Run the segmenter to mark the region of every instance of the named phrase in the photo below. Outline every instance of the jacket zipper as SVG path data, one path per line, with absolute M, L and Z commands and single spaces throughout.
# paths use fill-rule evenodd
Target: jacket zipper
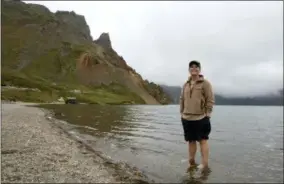
M 189 84 L 190 90 L 190 99 L 192 97 L 193 85 L 191 88 L 191 84 Z

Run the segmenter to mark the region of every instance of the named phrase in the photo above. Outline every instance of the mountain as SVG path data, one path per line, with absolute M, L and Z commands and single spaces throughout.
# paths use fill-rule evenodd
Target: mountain
M 7 1 L 2 1 L 1 11 L 2 31 L 2 65 L 1 69 L 2 99 L 9 99 L 25 101 L 46 102 L 51 102 L 61 97 L 74 96 L 79 100 L 83 102 L 105 104 L 103 103 L 114 104 L 130 103 L 141 104 L 166 104 L 170 102 L 170 97 L 164 93 L 162 88 L 158 85 L 145 80 L 132 68 L 125 61 L 112 47 L 110 36 L 108 33 L 102 33 L 98 39 L 94 40 L 90 33 L 90 29 L 84 17 L 73 12 L 59 11 L 52 13 L 45 6 L 34 4 L 29 4 L 19 1 Z
M 162 87 L 166 94 L 168 94 L 171 98 L 172 99 L 171 103 L 176 104 L 180 103 L 179 102 L 181 91 L 181 87 L 175 86 L 159 85 Z
M 215 97 L 216 105 L 253 105 L 266 106 L 267 105 L 283 106 L 283 89 L 282 89 L 278 91 L 278 95 L 268 95 L 252 97 L 224 97 L 221 95 L 216 94 Z M 172 86 L 162 85 L 161 86 L 164 90 L 173 100 L 173 104 L 178 104 L 181 91 L 181 87 L 176 86 Z

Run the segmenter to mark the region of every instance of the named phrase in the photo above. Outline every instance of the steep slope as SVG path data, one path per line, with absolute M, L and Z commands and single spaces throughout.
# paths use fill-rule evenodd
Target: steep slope
M 2 17 L 2 65 L 1 69 L 2 73 L 1 81 L 4 86 L 10 85 L 19 87 L 36 88 L 39 92 L 35 90 L 22 91 L 8 90 L 2 91 L 1 99 L 12 98 L 16 98 L 16 100 L 37 101 L 52 101 L 61 96 L 76 96 L 82 101 L 97 103 L 138 103 L 155 104 L 164 103 L 159 96 L 153 97 L 150 92 L 141 76 L 128 66 L 124 59 L 115 52 L 112 48 L 110 38 L 108 33 L 103 33 L 98 39 L 94 41 L 91 36 L 89 27 L 86 22 L 84 17 L 73 12 L 60 11 L 55 13 L 50 12 L 46 7 L 34 4 L 28 4 L 18 1 L 2 1 L 1 13 Z M 164 95 L 162 90 L 159 95 Z M 75 93 L 71 91 L 78 91 Z
M 161 85 L 158 85 L 152 82 L 150 82 L 147 80 L 144 81 L 144 86 L 151 95 L 161 103 L 164 104 L 168 104 L 173 103 L 173 98 L 169 95 L 171 94 L 166 93 L 166 92 L 162 87 Z

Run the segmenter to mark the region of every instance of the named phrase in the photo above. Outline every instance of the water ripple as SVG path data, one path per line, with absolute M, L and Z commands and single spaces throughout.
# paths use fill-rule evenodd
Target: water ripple
M 151 177 L 158 182 L 170 182 L 177 183 L 187 176 L 185 173 L 187 165 L 187 145 L 184 141 L 182 127 L 178 111 L 178 106 L 95 106 L 62 106 L 49 106 L 49 108 L 56 112 L 58 118 L 69 122 L 71 124 L 64 124 L 64 127 L 77 136 L 85 140 L 97 150 L 107 155 L 112 159 L 130 163 L 145 171 Z M 280 107 L 243 107 L 217 106 L 214 111 L 212 119 L 212 130 L 209 141 L 210 145 L 210 167 L 212 171 L 204 181 L 211 183 L 228 182 L 251 183 L 262 181 L 278 183 L 283 181 L 283 109 Z M 199 153 L 196 161 L 200 161 Z M 194 175 L 193 178 L 198 177 Z

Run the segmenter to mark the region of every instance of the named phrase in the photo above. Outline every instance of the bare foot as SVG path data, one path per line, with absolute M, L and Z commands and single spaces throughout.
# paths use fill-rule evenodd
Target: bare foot
M 209 168 L 208 165 L 201 164 L 197 166 L 197 169 L 202 173 L 204 173 L 209 172 Z
M 192 171 L 197 165 L 194 159 L 190 159 L 189 161 L 189 165 L 187 171 L 188 172 Z
M 189 168 L 197 166 L 197 165 L 194 159 L 190 159 L 189 162 Z

